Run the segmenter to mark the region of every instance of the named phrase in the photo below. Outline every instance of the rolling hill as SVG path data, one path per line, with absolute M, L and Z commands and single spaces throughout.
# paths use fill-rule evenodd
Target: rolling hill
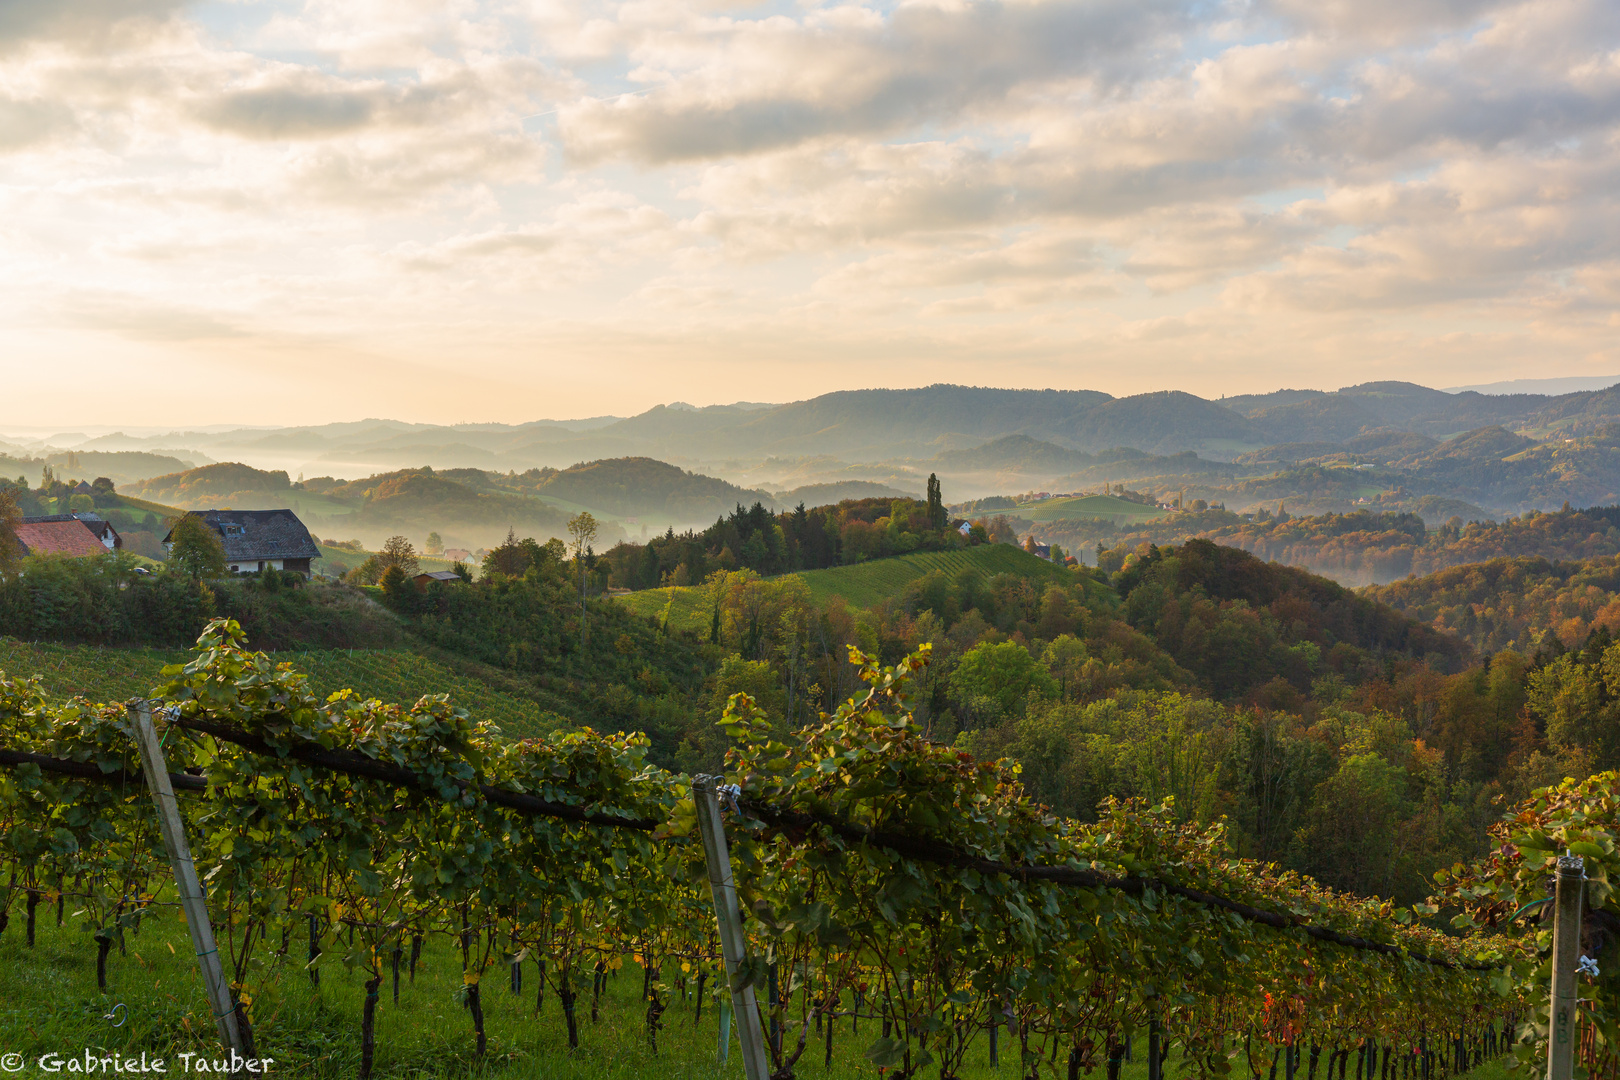
M 1061 521 L 1083 519 L 1110 519 L 1131 523 L 1154 520 L 1168 516 L 1170 511 L 1109 495 L 1089 495 L 1080 497 L 1052 499 L 1019 505 L 1016 511 L 1019 516 L 1037 522 Z
M 956 551 L 914 553 L 829 569 L 800 572 L 796 576 L 804 581 L 814 602 L 821 603 L 836 595 L 855 607 L 868 608 L 902 592 L 908 584 L 937 569 L 953 577 L 966 569 L 987 578 L 1006 573 L 1041 581 L 1048 580 L 1072 584 L 1077 579 L 1074 573 L 1007 544 L 989 544 Z M 667 618 L 670 628 L 706 633 L 709 625 L 706 592 L 702 587 L 662 587 L 622 595 L 615 601 L 646 617 Z

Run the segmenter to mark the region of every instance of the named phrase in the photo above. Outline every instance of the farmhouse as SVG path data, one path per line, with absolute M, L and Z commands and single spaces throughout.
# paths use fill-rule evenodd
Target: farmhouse
M 228 571 L 234 573 L 256 573 L 265 569 L 290 570 L 310 576 L 312 560 L 320 557 L 319 549 L 309 531 L 290 509 L 245 511 L 223 510 L 190 511 L 187 516 L 198 518 L 217 532 L 223 543 Z M 166 551 L 172 545 L 172 531 L 163 541 Z
M 123 541 L 111 524 L 94 513 L 82 511 L 68 514 L 26 517 L 21 520 L 23 525 L 44 524 L 55 525 L 75 521 L 82 522 L 102 545 L 102 552 L 82 552 L 82 554 L 96 554 L 122 549 Z M 70 529 L 58 530 L 61 535 L 75 538 L 73 543 L 77 543 L 77 530 Z
M 72 557 L 84 557 L 104 555 L 110 550 L 90 523 L 66 514 L 42 518 L 24 518 L 15 530 L 16 537 L 22 543 L 24 555 L 56 554 Z M 119 542 L 107 523 L 99 522 L 114 539 L 115 546 Z

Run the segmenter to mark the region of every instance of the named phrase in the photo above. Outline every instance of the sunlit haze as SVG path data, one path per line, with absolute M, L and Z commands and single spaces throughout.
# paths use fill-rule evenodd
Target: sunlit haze
M 790 401 L 841 388 L 965 384 L 1230 394 L 1396 378 L 1441 386 L 1620 371 L 1620 7 L 1611 0 L 1281 0 L 1202 4 L 1133 0 L 762 4 L 310 0 L 306 3 L 10 0 L 0 6 L 0 422 L 16 425 L 307 423 L 380 415 L 437 423 L 634 413 L 660 402 Z

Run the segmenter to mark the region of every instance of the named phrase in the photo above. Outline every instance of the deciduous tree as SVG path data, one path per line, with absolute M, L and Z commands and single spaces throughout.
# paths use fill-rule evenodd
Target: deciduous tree
M 420 572 L 419 565 L 414 547 L 408 539 L 402 535 L 396 535 L 387 539 L 378 555 L 378 561 L 384 572 L 391 567 L 398 567 L 404 576 L 413 577 Z
M 225 573 L 226 559 L 223 543 L 216 531 L 197 515 L 186 515 L 176 522 L 170 534 L 169 562 L 195 580 L 220 576 Z

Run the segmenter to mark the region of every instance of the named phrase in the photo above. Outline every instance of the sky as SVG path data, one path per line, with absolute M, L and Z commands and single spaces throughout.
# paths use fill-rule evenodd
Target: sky
M 0 0 L 0 425 L 298 423 L 378 416 L 446 423 L 634 413 L 660 402 L 789 401 L 837 389 L 936 383 L 1224 394 L 1402 379 L 1439 386 L 1620 371 L 1620 5 L 1610 0 L 1253 0 L 944 0 L 730 4 L 720 0 L 325 0 L 183 4 L 165 0 Z

